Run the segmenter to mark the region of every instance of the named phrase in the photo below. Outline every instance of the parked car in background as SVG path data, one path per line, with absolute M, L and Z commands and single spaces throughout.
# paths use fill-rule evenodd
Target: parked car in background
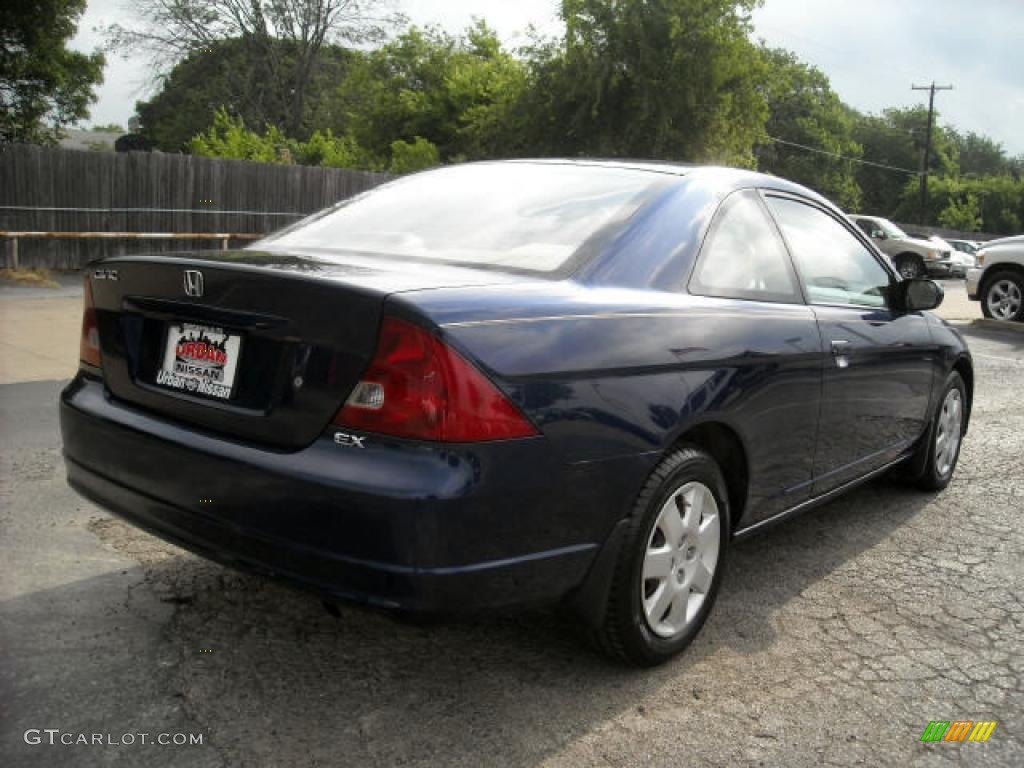
M 867 235 L 882 252 L 889 256 L 896 268 L 904 278 L 912 279 L 927 276 L 945 277 L 951 275 L 954 269 L 951 257 L 954 249 L 947 244 L 939 245 L 926 239 L 912 237 L 889 220 L 881 217 L 850 214 L 849 218 Z
M 986 242 L 977 253 L 977 267 L 968 270 L 966 286 L 969 299 L 979 301 L 985 317 L 1003 320 L 1024 321 L 1024 235 Z
M 975 261 L 974 256 L 958 249 L 949 241 L 942 238 L 936 235 L 931 235 L 927 239 L 932 242 L 941 250 L 950 252 L 950 276 L 955 277 L 962 278 L 966 277 L 967 270 L 975 266 Z
M 61 396 L 61 426 L 69 481 L 81 494 L 145 529 L 229 565 L 296 582 L 333 598 L 357 599 L 393 610 L 440 613 L 551 601 L 578 611 L 610 654 L 644 666 L 666 661 L 693 640 L 712 608 L 733 539 L 756 533 L 893 468 L 925 490 L 940 491 L 951 480 L 971 411 L 974 372 L 964 338 L 929 311 L 942 301 L 943 289 L 929 279 L 902 280 L 866 237 L 823 197 L 783 179 L 751 172 L 630 162 L 516 161 L 458 165 L 399 178 L 292 226 L 243 251 L 111 258 L 93 264 L 85 284 L 80 371 Z
M 974 241 L 955 239 L 947 239 L 947 242 L 951 245 L 958 251 L 969 254 L 972 256 L 976 255 L 981 246 L 980 241 Z

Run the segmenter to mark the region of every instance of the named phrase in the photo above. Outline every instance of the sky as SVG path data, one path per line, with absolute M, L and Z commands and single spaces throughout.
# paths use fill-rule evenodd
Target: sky
M 862 111 L 877 113 L 886 108 L 927 103 L 927 92 L 911 91 L 911 85 L 952 84 L 955 90 L 938 92 L 935 99 L 941 122 L 963 131 L 975 131 L 1001 142 L 1011 155 L 1024 154 L 1024 46 L 1019 43 L 1024 24 L 1024 0 L 767 0 L 753 15 L 756 37 L 775 47 L 787 48 L 823 71 L 842 100 Z M 559 0 L 395 0 L 394 5 L 418 25 L 436 24 L 454 33 L 466 28 L 474 16 L 482 17 L 513 47 L 526 41 L 526 30 L 532 25 L 545 35 L 558 35 L 562 29 L 557 17 Z M 111 54 L 105 72 L 105 79 L 87 124 L 126 123 L 138 99 L 146 97 L 152 78 L 143 59 L 124 60 Z M 90 0 L 71 47 L 89 51 L 103 43 L 97 28 L 130 16 L 131 0 Z

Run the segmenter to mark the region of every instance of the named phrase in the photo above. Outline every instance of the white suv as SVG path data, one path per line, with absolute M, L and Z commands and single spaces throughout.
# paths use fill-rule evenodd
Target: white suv
M 969 299 L 979 301 L 985 317 L 1006 320 L 1024 321 L 1024 235 L 990 241 L 984 244 L 977 254 L 977 267 L 968 270 L 966 286 Z
M 932 241 L 911 237 L 892 222 L 881 217 L 850 214 L 848 218 L 870 237 L 878 248 L 889 257 L 898 271 L 906 279 L 919 278 L 929 275 L 941 277 L 948 277 L 954 272 L 952 261 L 952 247 L 945 243 L 939 245 Z

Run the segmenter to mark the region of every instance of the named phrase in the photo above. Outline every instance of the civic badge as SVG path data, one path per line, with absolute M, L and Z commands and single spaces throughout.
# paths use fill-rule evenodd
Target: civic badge
M 204 281 L 203 274 L 197 270 L 185 270 L 184 275 L 184 290 L 187 295 L 191 297 L 199 297 L 203 296 L 204 288 Z

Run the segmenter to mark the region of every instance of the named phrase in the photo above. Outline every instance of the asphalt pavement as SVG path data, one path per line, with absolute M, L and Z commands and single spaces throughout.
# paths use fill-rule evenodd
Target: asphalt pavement
M 556 610 L 418 626 L 349 605 L 330 615 L 315 597 L 208 563 L 132 528 L 76 496 L 65 486 L 55 407 L 61 380 L 16 381 L 0 388 L 0 766 L 314 766 L 347 765 L 470 766 L 677 766 L 1024 765 L 1024 410 L 1021 406 L 1024 341 L 1020 328 L 962 324 L 977 363 L 975 412 L 955 479 L 945 492 L 930 496 L 884 479 L 735 547 L 717 605 L 705 629 L 685 655 L 657 670 L 639 671 L 612 664 L 590 649 L 570 616 Z M 986 743 L 921 743 L 920 735 L 932 720 L 995 720 L 997 725 Z M 158 738 L 201 735 L 203 744 L 142 744 Z M 61 744 L 61 738 L 95 735 L 109 743 Z

